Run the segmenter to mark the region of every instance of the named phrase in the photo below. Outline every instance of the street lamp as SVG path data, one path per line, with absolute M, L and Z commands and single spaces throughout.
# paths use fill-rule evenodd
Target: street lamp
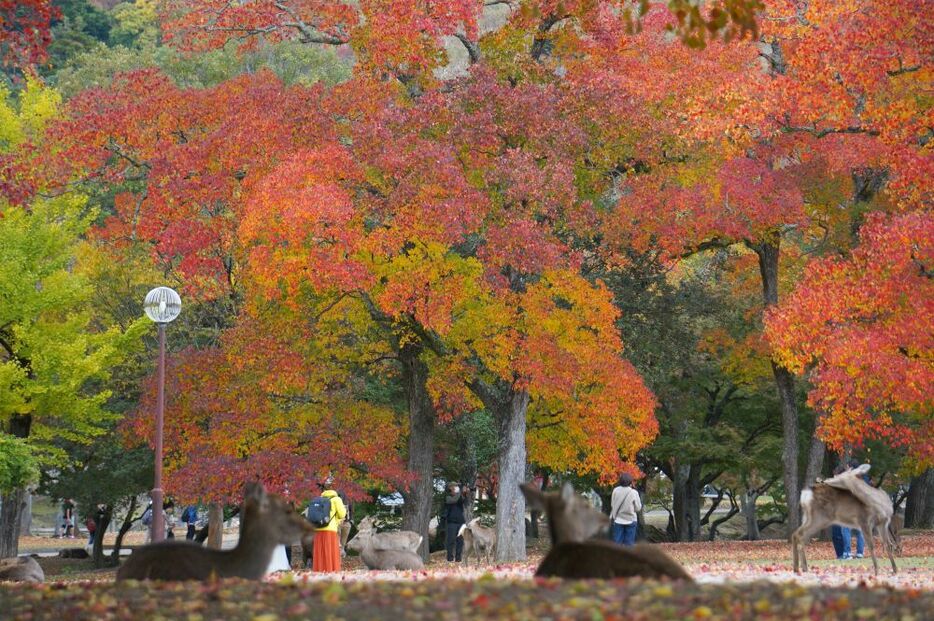
M 175 291 L 167 287 L 157 287 L 148 293 L 144 302 L 144 310 L 146 315 L 157 324 L 159 340 L 158 382 L 157 395 L 157 406 L 155 432 L 155 468 L 154 487 L 151 493 L 152 504 L 151 541 L 155 542 L 162 541 L 165 536 L 163 511 L 162 467 L 165 368 L 165 328 L 167 324 L 177 318 L 181 309 L 181 298 Z

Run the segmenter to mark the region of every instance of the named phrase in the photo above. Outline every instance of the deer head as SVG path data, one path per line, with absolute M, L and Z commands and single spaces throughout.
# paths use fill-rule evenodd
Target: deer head
M 548 516 L 551 536 L 553 545 L 566 542 L 581 542 L 608 528 L 609 524 L 608 516 L 597 510 L 583 497 L 575 493 L 570 483 L 565 483 L 560 492 L 543 492 L 534 486 L 523 483 L 520 487 L 531 509 L 543 512 Z

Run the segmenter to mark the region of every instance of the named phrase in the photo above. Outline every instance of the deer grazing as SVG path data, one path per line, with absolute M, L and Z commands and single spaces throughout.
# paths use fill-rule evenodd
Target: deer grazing
M 479 518 L 475 518 L 468 523 L 461 526 L 457 535 L 463 537 L 464 541 L 463 554 L 463 561 L 465 565 L 469 564 L 470 555 L 476 557 L 476 562 L 479 567 L 481 554 L 485 559 L 486 564 L 492 563 L 496 542 L 496 533 L 495 529 L 486 527 L 480 524 Z
M 424 568 L 423 561 L 417 552 L 422 540 L 422 536 L 412 531 L 406 531 L 376 532 L 375 517 L 367 516 L 358 525 L 358 534 L 348 542 L 347 549 L 359 553 L 364 563 L 369 569 L 386 570 L 394 569 L 405 570 L 415 570 Z
M 552 542 L 552 547 L 539 566 L 535 575 L 578 579 L 595 578 L 605 579 L 638 576 L 652 578 L 664 577 L 692 581 L 691 577 L 678 562 L 671 558 L 659 548 L 648 544 L 625 547 L 604 539 L 586 540 L 609 526 L 609 517 L 593 508 L 588 501 L 574 492 L 570 484 L 566 483 L 559 493 L 545 493 L 533 486 L 526 484 L 520 486 L 531 508 L 542 511 L 547 515 Z
M 268 495 L 262 485 L 255 483 L 246 485 L 241 512 L 240 537 L 237 546 L 231 550 L 215 550 L 187 541 L 166 541 L 144 546 L 134 551 L 117 572 L 117 580 L 206 580 L 214 578 L 237 577 L 256 580 L 262 578 L 277 545 L 288 545 L 312 532 L 313 527 L 289 502 L 275 495 Z
M 0 581 L 26 582 L 39 583 L 44 582 L 44 572 L 41 567 L 35 559 L 29 556 L 23 556 L 19 557 L 0 560 Z
M 791 536 L 794 572 L 799 573 L 799 555 L 801 570 L 808 571 L 805 547 L 811 537 L 831 524 L 860 529 L 866 538 L 876 576 L 879 570 L 874 548 L 874 532 L 878 532 L 891 563 L 893 573 L 898 573 L 893 552 L 901 547 L 898 535 L 893 528 L 892 521 L 894 512 L 891 500 L 885 492 L 866 483 L 861 477 L 871 468 L 867 463 L 856 468 L 815 484 L 813 488 L 802 490 L 800 500 L 802 515 L 802 524 Z

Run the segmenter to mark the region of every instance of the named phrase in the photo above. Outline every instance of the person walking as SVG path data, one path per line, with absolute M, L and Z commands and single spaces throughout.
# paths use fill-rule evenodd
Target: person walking
M 196 537 L 196 526 L 198 517 L 197 512 L 197 507 L 194 505 L 188 505 L 184 510 L 181 517 L 182 522 L 186 525 L 186 540 L 194 540 Z
M 448 486 L 444 506 L 442 510 L 442 519 L 444 520 L 446 537 L 445 542 L 447 562 L 461 562 L 464 542 L 462 536 L 458 536 L 461 527 L 465 522 L 465 500 L 468 496 L 469 488 L 465 486 L 460 486 L 452 482 Z
M 312 565 L 312 570 L 316 572 L 339 572 L 341 568 L 341 559 L 338 532 L 339 526 L 346 515 L 346 508 L 337 491 L 331 488 L 334 480 L 329 476 L 324 483 L 325 489 L 322 493 L 320 498 L 329 500 L 329 517 L 325 525 L 316 527 L 313 546 Z M 311 502 L 313 506 L 320 499 L 316 499 Z M 311 507 L 308 513 L 311 514 Z
M 636 536 L 638 512 L 642 510 L 642 503 L 638 491 L 632 488 L 632 475 L 623 472 L 618 479 L 618 483 L 611 494 L 611 538 L 615 543 L 629 546 L 634 545 Z

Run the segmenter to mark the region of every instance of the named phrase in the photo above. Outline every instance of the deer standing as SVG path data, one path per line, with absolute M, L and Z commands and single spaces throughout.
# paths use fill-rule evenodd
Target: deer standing
M 248 484 L 246 488 L 241 512 L 240 537 L 237 546 L 231 550 L 217 550 L 203 547 L 190 541 L 166 541 L 144 546 L 134 551 L 117 572 L 117 580 L 135 579 L 140 580 L 207 580 L 213 578 L 237 577 L 249 579 L 263 578 L 277 545 L 288 545 L 314 531 L 312 525 L 285 500 L 275 495 L 268 495 L 261 484 Z
M 346 544 L 348 550 L 359 552 L 364 564 L 370 569 L 386 570 L 391 569 L 403 569 L 410 570 L 421 569 L 425 566 L 417 552 L 422 540 L 422 536 L 412 531 L 406 531 L 376 532 L 375 520 L 374 516 L 367 516 L 358 525 L 358 534 Z
M 585 540 L 609 526 L 609 517 L 593 508 L 587 500 L 575 493 L 569 483 L 565 483 L 560 493 L 545 493 L 533 486 L 526 484 L 519 485 L 531 508 L 542 511 L 547 515 L 552 542 L 552 547 L 537 569 L 535 576 L 548 576 L 583 579 L 588 578 L 601 578 L 605 579 L 637 576 L 653 578 L 666 577 L 691 581 L 691 577 L 678 562 L 671 558 L 659 548 L 645 543 L 625 548 L 606 539 Z
M 805 547 L 810 538 L 822 529 L 832 524 L 860 529 L 865 536 L 873 563 L 876 576 L 879 570 L 874 548 L 874 531 L 878 531 L 892 566 L 893 573 L 898 573 L 893 552 L 900 547 L 897 534 L 893 531 L 891 523 L 894 513 L 891 501 L 885 492 L 868 484 L 861 477 L 871 468 L 867 463 L 819 483 L 812 488 L 801 491 L 800 503 L 802 514 L 802 524 L 791 536 L 794 572 L 799 573 L 799 554 L 801 563 L 801 570 L 808 571 Z
M 492 563 L 497 538 L 495 529 L 486 527 L 480 524 L 479 518 L 475 518 L 468 523 L 461 526 L 457 535 L 464 538 L 463 559 L 464 565 L 468 564 L 470 556 L 475 556 L 477 560 L 477 564 L 479 567 L 481 554 L 485 559 L 486 564 Z

